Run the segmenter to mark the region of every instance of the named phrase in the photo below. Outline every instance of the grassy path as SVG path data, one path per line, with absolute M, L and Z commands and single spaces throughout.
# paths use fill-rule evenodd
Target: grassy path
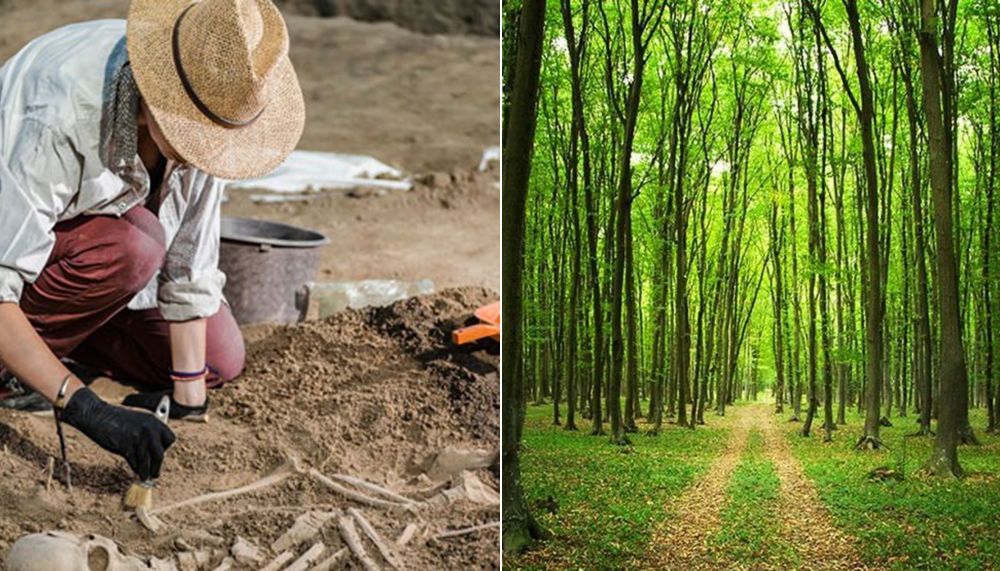
M 669 508 L 676 514 L 665 520 L 655 531 L 647 557 L 637 565 L 645 569 L 713 569 L 717 563 L 709 540 L 710 534 L 718 528 L 722 509 L 725 505 L 727 485 L 743 453 L 749 436 L 751 419 L 743 414 L 734 421 L 724 451 L 710 466 L 707 472 L 695 481 Z
M 765 448 L 773 461 L 781 486 L 778 511 L 782 524 L 782 537 L 794 548 L 803 568 L 819 571 L 829 570 L 833 571 L 866 569 L 855 546 L 855 541 L 836 528 L 831 516 L 821 500 L 814 484 L 805 474 L 802 464 L 793 455 L 787 438 L 778 423 L 784 419 L 772 413 L 769 405 L 753 405 L 748 412 L 758 418 L 764 430 Z M 820 438 L 821 422 L 816 424 L 815 434 L 811 438 Z
M 730 407 L 733 425 L 724 451 L 708 471 L 677 498 L 670 508 L 676 515 L 657 528 L 645 559 L 636 566 L 645 569 L 676 569 L 686 571 L 715 569 L 766 570 L 778 569 L 843 570 L 869 569 L 861 560 L 853 540 L 835 527 L 812 482 L 806 477 L 802 465 L 792 454 L 790 446 L 777 417 L 767 404 Z

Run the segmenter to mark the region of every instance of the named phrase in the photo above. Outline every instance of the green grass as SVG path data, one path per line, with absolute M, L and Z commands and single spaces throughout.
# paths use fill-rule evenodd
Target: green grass
M 670 500 L 692 482 L 722 450 L 728 431 L 726 423 L 713 417 L 709 426 L 699 426 L 695 431 L 665 423 L 659 437 L 646 436 L 648 426 L 640 425 L 640 433 L 629 435 L 632 446 L 621 447 L 610 444 L 608 436 L 589 437 L 590 422 L 578 420 L 579 432 L 568 432 L 551 424 L 551 405 L 529 407 L 523 437 L 522 476 L 528 503 L 534 514 L 553 537 L 519 558 L 506 558 L 503 567 L 513 569 L 626 569 L 634 559 L 643 555 L 656 525 L 671 514 Z
M 891 419 L 895 426 L 882 428 L 881 436 L 890 451 L 856 452 L 852 448 L 863 426 L 863 418 L 855 413 L 848 416 L 847 424 L 834 433 L 834 443 L 823 444 L 819 425 L 812 438 L 801 438 L 798 434 L 801 424 L 789 424 L 787 431 L 795 455 L 803 463 L 807 475 L 816 483 L 822 500 L 830 510 L 838 526 L 856 538 L 863 558 L 871 564 L 895 570 L 926 569 L 952 569 L 965 570 L 1000 569 L 1000 438 L 984 434 L 985 416 L 983 410 L 973 410 L 972 423 L 983 446 L 961 446 L 958 457 L 968 477 L 961 481 L 930 478 L 919 474 L 920 465 L 929 457 L 933 439 L 929 437 L 903 438 L 917 429 L 915 416 Z M 869 481 L 868 473 L 879 465 L 904 473 L 904 481 Z
M 796 556 L 794 548 L 781 538 L 780 520 L 777 511 L 780 483 L 773 462 L 766 459 L 762 435 L 759 429 L 754 428 L 748 438 L 747 444 L 739 463 L 733 472 L 727 488 L 727 502 L 720 515 L 720 527 L 711 538 L 712 552 L 719 562 L 735 563 L 740 568 L 751 568 L 765 561 L 770 562 L 770 568 L 779 569 L 797 568 L 800 562 Z

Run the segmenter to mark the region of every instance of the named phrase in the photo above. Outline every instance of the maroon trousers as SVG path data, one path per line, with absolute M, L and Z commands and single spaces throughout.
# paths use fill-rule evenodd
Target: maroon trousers
M 162 265 L 165 254 L 164 232 L 156 216 L 145 207 L 136 206 L 120 218 L 108 216 L 82 216 L 55 225 L 55 245 L 45 268 L 36 281 L 24 288 L 20 306 L 33 326 L 57 357 L 68 357 L 119 379 L 155 387 L 170 387 L 171 353 L 168 324 L 157 309 L 134 311 L 125 308 L 130 300 L 143 288 Z M 208 319 L 206 361 L 212 372 L 208 380 L 208 386 L 220 386 L 242 373 L 244 361 L 244 344 L 240 330 L 227 306 L 222 304 L 218 312 Z

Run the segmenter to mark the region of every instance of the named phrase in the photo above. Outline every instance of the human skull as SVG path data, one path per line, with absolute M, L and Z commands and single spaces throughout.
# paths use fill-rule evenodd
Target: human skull
M 5 562 L 7 571 L 141 571 L 155 568 L 135 557 L 122 554 L 118 546 L 113 540 L 93 534 L 82 536 L 56 531 L 49 531 L 21 537 L 10 549 Z

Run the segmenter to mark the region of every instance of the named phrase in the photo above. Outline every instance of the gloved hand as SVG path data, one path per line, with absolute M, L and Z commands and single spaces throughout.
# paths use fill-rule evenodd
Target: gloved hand
M 85 386 L 74 393 L 61 413 L 61 420 L 78 429 L 103 448 L 124 458 L 142 480 L 159 477 L 165 451 L 175 442 L 176 437 L 169 427 L 152 415 L 108 404 Z
M 203 405 L 194 407 L 183 405 L 175 401 L 170 391 L 160 391 L 162 392 L 137 393 L 126 396 L 122 403 L 125 406 L 145 409 L 155 412 L 163 396 L 170 395 L 170 410 L 169 415 L 170 419 L 198 422 L 206 422 L 209 401 L 207 397 Z

